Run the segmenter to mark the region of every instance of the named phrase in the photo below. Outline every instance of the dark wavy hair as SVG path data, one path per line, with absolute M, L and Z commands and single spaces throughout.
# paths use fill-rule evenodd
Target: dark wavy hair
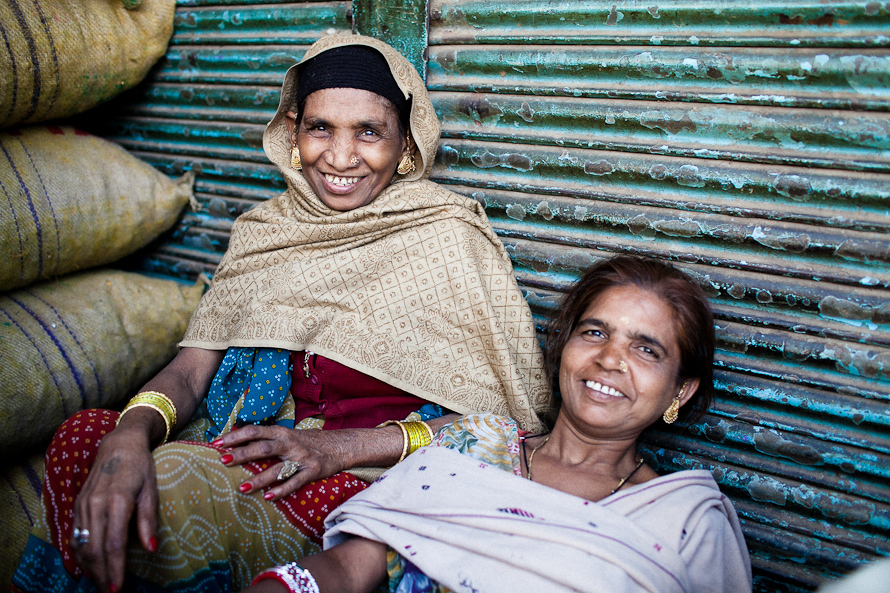
M 610 288 L 635 286 L 655 294 L 673 309 L 680 355 L 678 385 L 687 379 L 698 378 L 700 383 L 696 393 L 680 410 L 680 419 L 684 422 L 693 422 L 701 418 L 710 405 L 714 395 L 713 366 L 715 339 L 713 316 L 706 296 L 701 288 L 688 275 L 667 263 L 654 259 L 623 255 L 600 261 L 589 268 L 564 296 L 549 323 L 545 346 L 545 365 L 554 394 L 559 390 L 559 373 L 563 349 L 587 307 Z

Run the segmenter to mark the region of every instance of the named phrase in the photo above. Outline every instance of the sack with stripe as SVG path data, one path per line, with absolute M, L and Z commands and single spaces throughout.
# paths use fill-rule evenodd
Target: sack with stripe
M 0 44 L 0 128 L 66 117 L 85 111 L 111 98 L 141 81 L 155 62 L 163 55 L 173 30 L 175 0 L 3 0 L 0 4 L 0 32 L 5 43 Z
M 45 461 L 44 454 L 42 452 L 29 455 L 24 459 L 6 466 L 0 472 L 0 532 L 3 536 L 0 540 L 0 590 L 7 591 L 19 560 L 26 546 L 31 529 L 42 513 L 41 499 Z
M 182 208 L 191 196 L 192 173 L 174 181 L 113 143 L 68 127 L 37 126 L 0 134 L 0 238 L 0 291 L 26 285 L 34 281 L 113 262 L 143 247 L 174 224 Z
M 183 336 L 189 319 L 201 296 L 202 285 L 189 286 L 178 282 L 115 270 L 97 270 L 63 277 L 0 295 L 0 342 L 3 354 L 0 366 L 0 452 L 6 453 L 45 447 L 62 421 L 81 409 L 100 407 L 119 407 L 177 353 L 176 344 Z

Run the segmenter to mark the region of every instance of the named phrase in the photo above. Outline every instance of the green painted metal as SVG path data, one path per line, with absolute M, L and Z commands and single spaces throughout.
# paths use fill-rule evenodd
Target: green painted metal
M 768 0 L 685 0 L 634 2 L 596 1 L 554 3 L 549 0 L 501 1 L 477 0 L 472 1 L 432 0 L 430 6 L 430 45 L 453 44 L 561 44 L 648 45 L 778 47 L 866 47 L 887 46 L 890 41 L 890 9 L 882 2 L 826 2 L 815 0 L 786 0 L 779 2 Z
M 793 109 L 753 106 L 747 107 L 655 101 L 636 101 L 499 94 L 472 94 L 436 91 L 433 95 L 444 136 L 482 141 L 507 139 L 514 143 L 600 149 L 624 152 L 655 152 L 668 156 L 833 168 L 839 164 L 842 168 L 890 173 L 890 113 L 816 109 Z M 708 145 L 703 147 L 702 137 L 708 137 Z
M 176 12 L 174 24 L 177 32 L 172 41 L 172 45 L 209 44 L 216 45 L 230 43 L 239 45 L 252 44 L 310 44 L 319 37 L 319 31 L 342 31 L 349 20 L 349 6 L 343 2 L 320 2 L 307 5 L 287 4 L 264 6 L 262 11 L 250 6 L 199 6 L 185 10 L 181 9 Z
M 593 261 L 613 253 L 636 253 L 673 261 L 698 280 L 711 297 L 717 320 L 718 399 L 708 416 L 688 434 L 655 430 L 648 438 L 646 457 L 661 470 L 708 467 L 737 505 L 751 552 L 758 591 L 804 591 L 890 551 L 886 537 L 890 503 L 890 338 L 890 212 L 886 187 L 890 187 L 888 7 L 885 3 L 767 1 L 586 2 L 431 0 L 428 82 L 445 136 L 432 177 L 481 202 L 511 255 L 519 280 L 535 313 L 543 318 L 568 283 Z
M 653 100 L 887 111 L 890 97 L 890 63 L 885 50 L 804 48 L 775 50 L 766 48 L 722 49 L 694 47 L 531 46 L 527 45 L 493 47 L 484 45 L 430 47 L 428 87 L 441 90 L 636 100 Z
M 426 0 L 353 0 L 353 15 L 355 32 L 380 39 L 388 43 L 398 50 L 413 64 L 424 80 L 426 79 L 426 54 L 428 29 Z

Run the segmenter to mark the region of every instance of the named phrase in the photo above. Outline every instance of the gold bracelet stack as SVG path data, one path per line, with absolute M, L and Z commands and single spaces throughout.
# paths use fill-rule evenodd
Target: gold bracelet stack
M 433 437 L 433 432 L 430 426 L 422 421 L 413 422 L 387 421 L 380 425 L 381 427 L 393 424 L 398 425 L 402 432 L 403 436 L 403 446 L 402 453 L 398 461 L 399 462 L 403 461 L 407 455 L 424 446 L 431 444 Z
M 176 425 L 177 417 L 176 409 L 170 398 L 160 392 L 152 391 L 146 391 L 138 394 L 131 399 L 125 407 L 118 418 L 117 425 L 125 414 L 132 409 L 138 407 L 148 407 L 158 412 L 162 417 L 165 423 L 166 430 L 164 438 L 161 444 L 167 442 L 172 428 Z

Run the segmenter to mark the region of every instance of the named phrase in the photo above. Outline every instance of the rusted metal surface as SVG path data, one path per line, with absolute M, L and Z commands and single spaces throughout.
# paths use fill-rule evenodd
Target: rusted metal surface
M 177 10 L 174 22 L 176 34 L 172 41 L 172 45 L 199 44 L 267 44 L 284 43 L 288 44 L 313 43 L 319 36 L 319 32 L 328 29 L 336 30 L 349 20 L 351 6 L 343 2 L 319 2 L 310 4 L 273 4 L 258 10 L 253 6 L 242 7 L 237 5 L 225 6 L 200 6 Z
M 716 403 L 703 421 L 686 432 L 655 430 L 647 437 L 646 458 L 661 471 L 700 467 L 710 469 L 738 509 L 754 563 L 757 591 L 806 591 L 890 550 L 890 191 L 890 5 L 884 2 L 752 1 L 709 0 L 662 3 L 430 0 L 428 42 L 426 21 L 405 15 L 423 15 L 423 0 L 389 0 L 297 3 L 220 0 L 180 0 L 173 43 L 149 81 L 116 103 L 117 117 L 100 117 L 92 126 L 170 175 L 195 171 L 198 208 L 137 261 L 143 270 L 184 278 L 212 272 L 227 247 L 231 224 L 242 211 L 283 191 L 282 175 L 261 154 L 261 129 L 275 111 L 282 74 L 318 36 L 353 28 L 382 37 L 421 61 L 429 57 L 427 83 L 444 130 L 432 178 L 481 202 L 512 257 L 519 282 L 540 324 L 570 282 L 595 260 L 618 252 L 647 255 L 675 262 L 707 290 L 717 319 Z
M 638 240 L 671 237 L 705 247 L 701 239 L 712 239 L 727 244 L 785 252 L 792 261 L 800 253 L 821 253 L 845 267 L 855 261 L 867 262 L 859 276 L 841 280 L 870 286 L 889 285 L 885 235 L 890 220 L 888 175 L 717 162 L 648 155 L 536 146 L 444 140 L 440 147 L 438 166 L 432 176 L 439 181 L 475 187 L 515 191 L 516 204 L 503 204 L 503 216 L 521 222 L 527 219 L 549 226 L 554 220 L 577 226 L 622 225 Z M 577 200 L 581 198 L 627 204 L 604 209 Z M 818 235 L 824 239 L 836 232 L 834 240 L 809 239 Z M 826 269 L 825 273 L 840 280 L 841 276 Z M 622 218 L 607 218 L 623 212 Z
M 799 48 L 778 50 L 762 48 L 644 47 L 613 46 L 452 45 L 429 47 L 428 86 L 435 90 L 641 100 L 651 100 L 871 110 L 887 110 L 890 93 L 890 64 L 884 49 Z
M 755 565 L 756 588 L 761 591 L 806 591 L 876 557 L 889 555 L 890 501 L 890 281 L 890 126 L 888 6 L 884 3 L 725 1 L 651 3 L 431 0 L 429 83 L 444 135 L 432 178 L 480 201 L 511 254 L 521 286 L 541 323 L 567 285 L 595 260 L 616 253 L 642 254 L 676 262 L 703 286 L 711 298 L 717 321 L 717 401 L 706 419 L 686 433 L 655 431 L 648 437 L 647 458 L 663 471 L 708 467 L 737 505 Z
M 890 113 L 817 109 L 793 109 L 753 106 L 748 107 L 645 101 L 633 101 L 477 93 L 435 92 L 433 97 L 445 137 L 478 140 L 508 140 L 515 143 L 549 145 L 631 152 L 656 153 L 670 156 L 849 169 L 883 172 L 890 172 Z M 707 147 L 700 139 L 708 137 Z
M 430 4 L 431 45 L 463 43 L 484 44 L 522 44 L 532 40 L 539 44 L 600 44 L 800 47 L 805 46 L 875 47 L 890 44 L 890 9 L 885 2 L 858 2 L 798 0 L 773 1 L 769 0 L 721 0 L 625 2 L 595 1 L 554 3 L 548 0 L 514 2 L 432 0 Z

